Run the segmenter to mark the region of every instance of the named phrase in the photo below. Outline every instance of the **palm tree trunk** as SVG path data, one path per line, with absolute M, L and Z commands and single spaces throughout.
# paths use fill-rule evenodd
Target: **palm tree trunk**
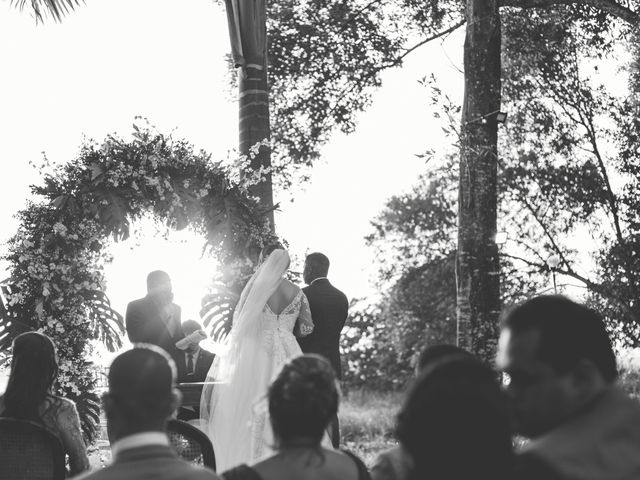
M 265 60 L 264 69 L 260 69 L 249 67 L 245 69 L 246 75 L 241 75 L 239 86 L 239 150 L 241 154 L 247 155 L 251 147 L 259 142 L 270 138 L 269 105 L 267 81 L 267 68 Z M 269 171 L 264 181 L 250 188 L 250 193 L 258 198 L 262 208 L 267 214 L 273 232 L 274 226 L 272 176 Z M 262 167 L 271 168 L 270 148 L 266 146 L 261 146 L 259 151 L 251 163 L 251 170 L 257 171 Z
M 498 0 L 467 0 L 466 11 L 467 28 L 464 50 L 465 85 L 462 119 L 458 217 L 458 247 L 456 263 L 458 344 L 484 359 L 492 361 L 495 354 L 497 335 L 497 323 L 500 310 L 498 249 L 495 241 L 497 218 L 497 129 L 496 114 L 500 107 L 501 93 L 501 38 Z
M 249 155 L 251 147 L 270 138 L 269 107 L 267 72 L 267 47 L 266 0 L 225 0 L 226 10 L 234 65 L 239 68 L 239 150 L 241 155 Z M 249 188 L 251 194 L 257 198 L 270 223 L 271 229 L 274 233 L 274 227 L 272 177 L 271 173 L 267 172 L 263 181 Z M 270 148 L 263 144 L 251 162 L 250 169 L 244 175 L 251 175 L 263 168 L 267 169 L 271 168 Z

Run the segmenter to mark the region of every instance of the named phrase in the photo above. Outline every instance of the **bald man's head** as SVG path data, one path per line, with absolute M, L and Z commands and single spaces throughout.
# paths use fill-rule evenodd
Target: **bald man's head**
M 117 431 L 115 436 L 120 437 L 137 432 L 151 430 L 163 430 L 165 422 L 171 415 L 179 402 L 179 392 L 175 391 L 174 384 L 176 375 L 174 363 L 164 350 L 152 345 L 136 344 L 134 348 L 119 355 L 112 363 L 109 373 L 109 390 L 105 397 L 105 408 L 109 422 Z M 123 428 L 130 431 L 122 432 Z

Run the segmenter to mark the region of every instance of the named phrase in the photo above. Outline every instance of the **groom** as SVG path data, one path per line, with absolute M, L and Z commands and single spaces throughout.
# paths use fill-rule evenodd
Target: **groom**
M 303 290 L 309 302 L 314 326 L 313 332 L 307 336 L 298 339 L 301 348 L 304 353 L 313 353 L 321 355 L 328 359 L 335 371 L 338 379 L 342 378 L 342 371 L 339 347 L 340 341 L 340 334 L 345 324 L 348 314 L 349 302 L 344 293 L 332 286 L 327 277 L 330 263 L 328 258 L 322 253 L 312 253 L 306 257 L 303 275 L 303 279 L 307 285 Z M 332 442 L 335 449 L 339 447 L 339 425 L 337 416 L 332 421 Z

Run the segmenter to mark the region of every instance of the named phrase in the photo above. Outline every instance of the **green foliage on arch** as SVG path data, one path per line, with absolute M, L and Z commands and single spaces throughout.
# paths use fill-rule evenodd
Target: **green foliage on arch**
M 259 249 L 272 235 L 268 224 L 256 201 L 248 196 L 247 187 L 261 179 L 260 175 L 245 175 L 243 169 L 250 163 L 250 158 L 241 159 L 233 165 L 213 161 L 204 151 L 197 152 L 188 142 L 160 134 L 151 127 L 134 125 L 133 137 L 128 141 L 109 135 L 102 144 L 88 141 L 82 145 L 77 158 L 44 174 L 44 183 L 31 189 L 39 197 L 18 214 L 19 227 L 4 257 L 10 264 L 10 277 L 2 286 L 3 300 L 0 304 L 0 352 L 7 353 L 16 334 L 37 329 L 53 338 L 58 350 L 60 373 L 57 384 L 58 392 L 76 401 L 88 441 L 95 438 L 99 409 L 96 371 L 89 359 L 92 352 L 91 340 L 99 340 L 112 352 L 120 347 L 124 328 L 122 316 L 112 308 L 105 294 L 104 264 L 109 261 L 108 243 L 128 238 L 130 224 L 142 216 L 150 213 L 174 229 L 191 228 L 204 236 L 208 253 L 217 256 L 224 268 L 221 283 L 227 288 L 228 305 L 206 319 L 208 323 L 233 310 L 233 292 L 238 290 L 253 266 L 252 253 Z

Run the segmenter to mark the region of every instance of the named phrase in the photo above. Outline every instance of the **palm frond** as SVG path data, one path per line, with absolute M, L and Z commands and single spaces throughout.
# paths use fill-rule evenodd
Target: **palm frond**
M 109 234 L 113 235 L 114 241 L 125 240 L 129 237 L 129 224 L 128 215 L 129 205 L 127 201 L 123 196 L 112 190 L 104 189 L 100 189 L 93 192 L 95 202 L 90 208 L 98 217 L 101 223 Z
M 85 2 L 82 0 L 11 0 L 9 5 L 17 7 L 21 12 L 28 3 L 33 12 L 37 22 L 39 21 L 44 22 L 46 16 L 48 15 L 54 18 L 54 21 L 61 22 L 64 16 L 75 10 L 76 8 Z
M 93 388 L 87 388 L 82 390 L 78 395 L 71 392 L 64 392 L 65 397 L 69 398 L 75 402 L 81 422 L 81 428 L 87 444 L 92 444 L 97 438 L 99 432 L 100 418 L 100 398 Z
M 111 307 L 110 300 L 104 292 L 97 290 L 83 291 L 83 296 L 87 302 L 94 332 L 94 337 L 101 341 L 105 345 L 109 351 L 114 352 L 122 346 L 122 337 L 125 332 L 124 320 L 122 315 Z
M 0 353 L 0 368 L 4 367 L 3 366 L 11 361 L 11 356 L 7 354 L 4 354 Z
M 2 293 L 0 293 L 0 352 L 6 351 L 10 348 L 12 340 L 12 336 L 10 331 L 13 321 L 13 319 L 8 308 L 5 304 L 5 295 Z
M 200 316 L 203 321 L 204 326 L 209 329 L 211 338 L 216 341 L 223 341 L 230 332 L 233 321 L 233 314 L 239 298 L 239 294 L 230 288 L 221 283 L 217 283 L 212 287 L 212 292 L 204 296 L 201 302 Z

